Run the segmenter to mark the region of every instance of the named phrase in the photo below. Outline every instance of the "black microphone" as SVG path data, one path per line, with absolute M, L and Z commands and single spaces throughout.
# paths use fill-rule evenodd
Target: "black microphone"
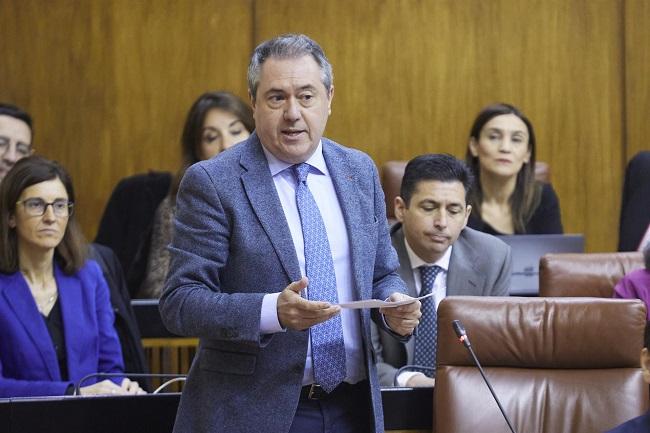
M 80 395 L 80 388 L 82 387 L 83 383 L 92 378 L 104 379 L 120 377 L 121 378 L 131 377 L 140 378 L 172 378 L 172 379 L 164 383 L 155 390 L 153 394 L 157 393 L 169 384 L 178 381 L 185 380 L 187 376 L 186 374 L 169 374 L 147 373 L 128 373 L 95 373 L 89 374 L 80 379 L 75 385 L 74 390 L 74 395 Z
M 469 351 L 472 356 L 475 363 L 478 368 L 483 379 L 487 385 L 501 412 L 503 416 L 506 421 L 509 428 L 512 433 L 516 433 L 498 398 L 484 372 L 471 346 L 471 344 L 466 334 L 465 329 L 462 324 L 459 320 L 453 320 L 452 325 L 453 329 L 459 340 Z

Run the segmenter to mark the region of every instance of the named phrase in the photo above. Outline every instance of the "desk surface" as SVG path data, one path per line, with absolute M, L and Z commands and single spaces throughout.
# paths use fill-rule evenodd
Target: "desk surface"
M 105 396 L 89 397 L 69 397 L 26 398 L 0 399 L 0 430 L 6 433 L 57 433 L 61 432 L 124 433 L 171 433 L 180 397 L 179 392 L 153 395 L 109 397 Z M 394 388 L 382 390 L 382 395 L 386 430 L 432 429 L 433 389 Z

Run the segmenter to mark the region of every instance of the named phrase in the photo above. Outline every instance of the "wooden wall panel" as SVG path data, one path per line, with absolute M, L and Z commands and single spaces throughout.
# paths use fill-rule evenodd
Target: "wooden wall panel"
M 638 152 L 644 150 L 650 150 L 650 25 L 650 3 L 646 0 L 625 0 L 625 66 L 626 80 L 625 97 L 626 103 L 625 107 L 626 123 L 626 162 Z
M 614 250 L 624 162 L 636 151 L 646 148 L 648 101 L 648 3 L 643 0 L 520 1 L 516 0 L 291 0 L 197 0 L 190 3 L 167 0 L 51 0 L 0 0 L 0 100 L 14 101 L 35 114 L 37 151 L 62 161 L 74 175 L 79 193 L 80 220 L 91 239 L 110 191 L 121 177 L 150 169 L 175 170 L 179 160 L 178 138 L 184 115 L 195 97 L 206 89 L 226 88 L 246 97 L 245 71 L 252 46 L 263 39 L 287 31 L 306 32 L 322 44 L 334 65 L 336 92 L 327 136 L 370 153 L 379 166 L 390 159 L 406 159 L 424 152 L 448 152 L 463 157 L 470 123 L 478 110 L 491 101 L 504 100 L 519 106 L 532 118 L 538 136 L 539 159 L 551 163 L 554 185 L 560 197 L 566 231 L 586 233 L 588 251 Z
M 103 206 L 101 191 L 109 188 L 106 174 L 111 162 L 100 158 L 110 146 L 110 131 L 106 125 L 106 108 L 113 105 L 111 86 L 113 56 L 106 42 L 111 40 L 112 28 L 109 15 L 101 3 L 68 0 L 48 3 L 29 1 L 5 1 L 1 2 L 0 26 L 3 30 L 0 58 L 4 59 L 0 78 L 0 100 L 13 102 L 28 110 L 33 116 L 35 129 L 34 144 L 36 153 L 60 161 L 74 177 L 77 196 L 77 214 L 88 236 L 92 233 L 89 229 L 98 217 L 99 207 Z
M 613 250 L 617 243 L 611 227 L 617 226 L 621 184 L 622 134 L 621 1 L 585 1 L 562 2 L 499 0 L 426 1 L 266 0 L 256 3 L 255 20 L 256 42 L 282 32 L 305 32 L 320 42 L 333 64 L 335 76 L 335 97 L 333 111 L 326 134 L 331 138 L 366 151 L 380 164 L 392 159 L 407 159 L 423 152 L 447 152 L 463 157 L 471 121 L 479 109 L 488 103 L 501 100 L 520 106 L 533 121 L 538 137 L 539 159 L 551 163 L 553 183 L 560 197 L 565 231 L 585 233 L 589 251 Z
M 24 107 L 33 114 L 36 129 L 35 144 L 38 153 L 61 161 L 72 173 L 77 191 L 78 215 L 87 236 L 92 239 L 105 204 L 114 186 L 122 177 L 151 169 L 176 170 L 180 160 L 179 138 L 184 117 L 194 99 L 205 90 L 228 89 L 246 98 L 245 70 L 252 43 L 252 1 L 196 0 L 190 3 L 167 0 L 102 0 L 92 1 L 54 0 L 47 2 L 36 0 L 0 0 L 0 58 L 4 59 L 0 73 L 0 101 L 11 101 Z

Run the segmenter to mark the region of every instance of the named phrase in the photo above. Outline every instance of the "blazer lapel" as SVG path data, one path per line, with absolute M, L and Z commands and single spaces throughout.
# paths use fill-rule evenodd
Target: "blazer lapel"
M 270 240 L 277 255 L 289 279 L 293 281 L 300 279 L 301 273 L 291 234 L 285 218 L 277 218 L 284 213 L 267 162 L 257 135 L 253 133 L 246 144 L 250 151 L 243 153 L 240 162 L 245 171 L 241 175 L 242 183 L 252 209 Z
M 479 260 L 472 248 L 468 245 L 462 231 L 461 234 L 453 246 L 450 262 L 447 280 L 447 296 L 472 296 L 480 294 L 477 287 L 482 287 L 485 277 L 479 274 L 474 267 L 474 263 Z
M 40 355 L 49 375 L 51 380 L 60 380 L 60 373 L 58 367 L 58 363 L 48 330 L 47 329 L 26 281 L 20 272 L 16 272 L 8 277 L 7 286 L 2 290 L 2 294 L 10 307 L 14 311 L 16 318 L 23 326 Z
M 345 222 L 350 245 L 352 268 L 355 282 L 354 287 L 357 299 L 366 299 L 371 297 L 371 292 L 362 293 L 364 288 L 362 267 L 364 263 L 364 254 L 368 254 L 363 230 L 351 230 L 351 228 L 358 228 L 363 224 L 358 211 L 360 206 L 358 189 L 356 185 L 356 170 L 348 165 L 347 159 L 340 155 L 340 151 L 324 138 L 322 137 L 323 153 L 337 196 Z
M 399 262 L 399 275 L 405 283 L 407 287 L 409 296 L 415 297 L 419 296 L 416 292 L 413 272 L 406 248 L 403 229 L 402 230 L 400 222 L 400 227 L 395 229 L 395 231 L 392 236 L 392 243 L 397 253 Z
M 83 351 L 90 349 L 84 345 L 81 336 L 84 330 L 83 324 L 85 321 L 86 313 L 88 308 L 83 303 L 83 292 L 80 281 L 75 277 L 64 274 L 57 265 L 55 268 L 55 276 L 57 283 L 59 294 L 61 312 L 63 324 L 63 332 L 65 339 L 66 346 L 67 366 L 69 378 L 72 378 L 72 373 L 80 370 L 80 362 L 84 358 Z
M 407 287 L 408 295 L 414 297 L 418 296 L 415 286 L 415 281 L 410 261 L 406 247 L 403 228 L 401 227 L 401 223 L 396 223 L 400 225 L 395 227 L 391 230 L 392 235 L 391 236 L 392 243 L 397 253 L 399 261 L 399 274 Z M 413 364 L 414 360 L 414 343 L 415 339 L 411 338 L 407 342 L 403 343 L 404 350 L 405 364 Z M 392 339 L 391 343 L 396 340 Z

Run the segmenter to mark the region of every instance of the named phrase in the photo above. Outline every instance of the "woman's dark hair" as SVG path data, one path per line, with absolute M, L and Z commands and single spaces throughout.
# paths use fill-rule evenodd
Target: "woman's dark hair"
M 201 160 L 200 151 L 203 134 L 203 127 L 207 113 L 213 109 L 219 109 L 232 114 L 240 120 L 249 133 L 252 133 L 255 128 L 253 113 L 251 107 L 234 94 L 224 91 L 214 91 L 202 94 L 192 105 L 187 115 L 181 138 L 183 165 L 172 182 L 170 190 L 170 195 L 174 201 L 182 177 L 187 168 Z
M 485 107 L 477 116 L 470 131 L 470 138 L 479 141 L 481 132 L 486 123 L 497 116 L 513 114 L 523 121 L 528 130 L 528 149 L 530 153 L 529 162 L 524 164 L 517 175 L 515 190 L 510 198 L 511 211 L 515 233 L 525 233 L 525 227 L 539 205 L 541 198 L 542 185 L 535 180 L 536 142 L 534 130 L 531 121 L 517 108 L 507 103 L 496 103 Z M 475 175 L 476 183 L 470 202 L 473 212 L 477 212 L 479 217 L 483 196 L 480 177 L 480 162 L 478 157 L 473 156 L 468 146 L 466 154 L 466 162 L 470 167 Z
M 19 269 L 18 243 L 16 229 L 9 226 L 10 216 L 15 215 L 16 203 L 24 190 L 33 185 L 58 178 L 63 184 L 67 192 L 69 201 L 74 202 L 75 196 L 71 178 L 65 169 L 58 163 L 38 156 L 31 156 L 18 160 L 0 184 L 0 272 L 7 273 L 16 273 Z M 56 248 L 54 258 L 66 274 L 73 274 L 83 266 L 87 257 L 87 244 L 80 229 L 73 212 L 68 218 L 68 223 L 62 240 Z

